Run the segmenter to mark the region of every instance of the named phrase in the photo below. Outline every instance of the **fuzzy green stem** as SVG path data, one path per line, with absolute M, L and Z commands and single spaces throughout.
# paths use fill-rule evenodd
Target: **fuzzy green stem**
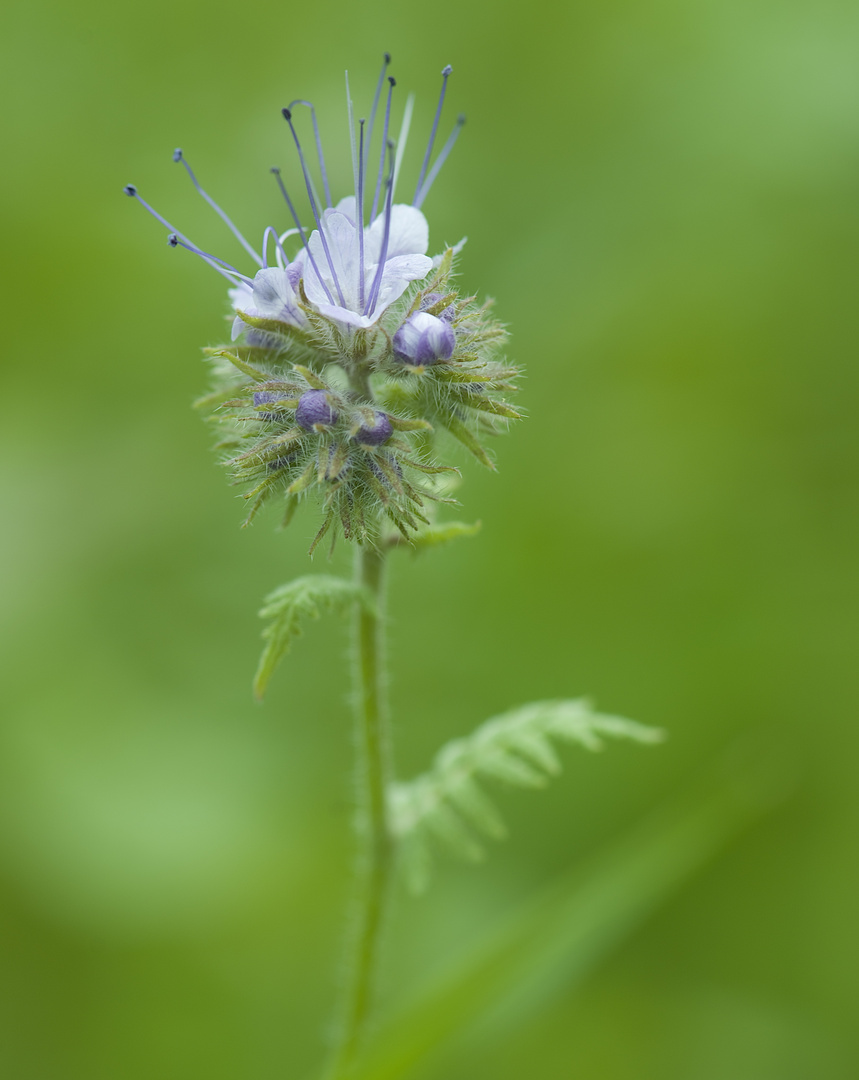
M 348 1075 L 361 1046 L 372 1004 L 381 933 L 385 912 L 393 853 L 393 844 L 387 821 L 386 794 L 390 778 L 390 755 L 384 692 L 384 656 L 383 623 L 385 550 L 369 545 L 358 548 L 355 568 L 356 580 L 374 598 L 374 607 L 358 606 L 355 627 L 356 661 L 356 724 L 358 805 L 357 828 L 359 844 L 358 879 L 358 907 L 343 1025 L 330 1076 L 335 1080 Z

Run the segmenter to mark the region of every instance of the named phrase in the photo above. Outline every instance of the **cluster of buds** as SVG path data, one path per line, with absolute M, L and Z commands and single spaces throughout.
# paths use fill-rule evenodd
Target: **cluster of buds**
M 284 231 L 267 227 L 258 252 L 201 186 L 181 150 L 173 152 L 202 197 L 215 210 L 259 268 L 252 277 L 199 248 L 151 207 L 131 184 L 124 189 L 168 229 L 170 245 L 191 251 L 231 283 L 232 344 L 206 350 L 213 363 L 215 387 L 200 403 L 226 431 L 219 443 L 235 481 L 248 486 L 249 522 L 261 506 L 276 498 L 285 503 L 284 519 L 289 522 L 299 502 L 315 489 L 321 496 L 323 519 L 311 550 L 330 529 L 360 543 L 379 541 L 381 518 L 386 518 L 408 539 L 427 522 L 427 503 L 443 500 L 436 474 L 454 470 L 436 460 L 435 433 L 444 429 L 489 467 L 493 467 L 482 440 L 519 414 L 504 398 L 518 372 L 498 355 L 505 333 L 473 296 L 460 296 L 453 282 L 454 259 L 461 245 L 429 258 L 429 231 L 421 207 L 465 122 L 462 116 L 434 161 L 433 151 L 451 68 L 443 69 L 441 94 L 412 202 L 393 201 L 412 112 L 412 98 L 406 103 L 398 144 L 390 134 L 394 79 L 386 76 L 391 57 L 386 54 L 369 117 L 355 122 L 347 83 L 355 192 L 333 204 L 315 109 L 310 102 L 298 99 L 282 110 L 294 143 L 314 228 L 304 226 L 279 168 L 272 169 L 293 224 Z M 318 161 L 316 182 L 299 138 L 293 111 L 297 105 L 309 109 Z M 387 81 L 379 146 L 373 150 L 373 131 Z

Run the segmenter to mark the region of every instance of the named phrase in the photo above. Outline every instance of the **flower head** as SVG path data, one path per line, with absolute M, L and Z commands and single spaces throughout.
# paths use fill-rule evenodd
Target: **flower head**
M 453 264 L 461 245 L 429 258 L 429 228 L 422 207 L 465 122 L 461 116 L 438 154 L 433 152 L 451 69 L 443 68 L 440 97 L 412 198 L 397 200 L 396 189 L 412 111 L 411 98 L 406 103 L 397 140 L 392 137 L 391 117 L 396 81 L 386 75 L 391 58 L 386 54 L 368 118 L 355 120 L 347 77 L 352 189 L 332 194 L 315 107 L 300 98 L 281 109 L 298 162 L 289 185 L 279 166 L 272 170 L 289 218 L 265 229 L 257 249 L 202 187 L 182 150 L 173 152 L 200 196 L 219 216 L 252 263 L 247 273 L 200 247 L 151 207 L 131 184 L 124 189 L 167 229 L 169 245 L 188 250 L 229 281 L 233 344 L 208 350 L 215 372 L 215 390 L 202 401 L 226 431 L 218 445 L 229 455 L 225 462 L 251 502 L 248 522 L 262 505 L 278 495 L 285 503 L 285 521 L 312 490 L 319 494 L 324 518 L 313 547 L 329 528 L 359 543 L 378 543 L 383 515 L 408 539 L 428 523 L 427 504 L 445 498 L 433 475 L 450 468 L 434 460 L 435 430 L 444 429 L 491 468 L 482 440 L 519 415 L 503 400 L 517 371 L 495 356 L 505 332 L 472 297 L 460 297 L 453 281 Z M 309 111 L 313 151 L 309 159 L 299 131 Z M 300 176 L 301 196 L 291 186 Z
M 373 132 L 390 57 L 386 54 L 369 120 L 359 119 L 357 138 L 347 80 L 355 191 L 333 204 L 315 110 L 311 103 L 299 98 L 281 110 L 294 140 L 313 226 L 303 223 L 278 167 L 272 168 L 294 224 L 284 232 L 267 227 L 259 253 L 200 185 L 182 150 L 174 150 L 173 160 L 183 165 L 200 196 L 214 209 L 259 268 L 252 279 L 218 257 L 203 251 L 162 217 L 129 185 L 124 189 L 170 230 L 170 244 L 192 251 L 231 282 L 230 300 L 234 310 L 233 341 L 255 323 L 242 317 L 302 327 L 307 324 L 306 306 L 347 333 L 374 325 L 411 282 L 424 279 L 434 266 L 427 254 L 429 235 L 427 222 L 420 208 L 464 124 L 462 116 L 433 165 L 429 166 L 451 67 L 444 68 L 441 95 L 415 194 L 410 204 L 393 202 L 400 154 L 395 158 L 390 130 L 391 102 L 396 81 L 389 76 L 377 168 L 369 169 Z M 306 106 L 311 112 L 322 191 L 319 195 L 294 122 L 294 107 Z M 301 244 L 290 260 L 283 246 L 288 237 L 298 237 Z M 411 113 L 409 104 L 401 129 L 401 149 L 405 144 Z M 276 265 L 268 266 L 268 248 L 274 240 Z

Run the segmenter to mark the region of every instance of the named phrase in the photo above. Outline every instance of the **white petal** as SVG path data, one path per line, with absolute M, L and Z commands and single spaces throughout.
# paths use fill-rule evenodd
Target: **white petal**
M 228 290 L 229 297 L 231 306 L 237 310 L 247 310 L 253 303 L 253 293 L 251 287 L 243 281 L 235 287 Z
M 387 258 L 409 254 L 425 254 L 428 247 L 429 234 L 427 221 L 421 211 L 411 205 L 397 204 L 392 207 Z M 384 231 L 384 214 L 380 214 L 367 231 L 366 259 L 378 262 Z
M 285 271 L 278 268 L 273 267 L 258 271 L 254 278 L 253 297 L 254 306 L 261 312 L 272 317 L 277 317 L 284 308 L 292 307 L 295 302 L 295 293 Z
M 356 312 L 349 309 L 327 303 L 316 303 L 316 307 L 319 313 L 344 325 L 365 328 L 373 324 L 382 312 L 378 308 L 373 318 L 365 315 L 360 315 Z
M 356 198 L 353 194 L 340 200 L 334 208 L 335 211 L 340 213 L 347 217 L 354 226 L 357 217 L 356 208 Z

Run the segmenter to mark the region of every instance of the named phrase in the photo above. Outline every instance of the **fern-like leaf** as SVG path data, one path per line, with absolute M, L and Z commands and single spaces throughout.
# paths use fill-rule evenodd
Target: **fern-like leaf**
M 297 579 L 276 589 L 266 597 L 259 617 L 272 620 L 262 634 L 266 642 L 254 680 L 254 694 L 260 701 L 276 668 L 302 630 L 302 623 L 309 618 L 318 619 L 324 610 L 346 611 L 357 602 L 372 606 L 372 600 L 362 587 L 348 580 L 326 575 L 309 575 Z
M 542 787 L 562 769 L 552 740 L 576 743 L 594 752 L 602 748 L 604 738 L 627 738 L 644 744 L 662 741 L 663 731 L 619 717 L 596 713 L 586 700 L 535 702 L 488 721 L 469 736 L 449 743 L 439 751 L 431 770 L 409 782 L 393 784 L 389 790 L 390 828 L 400 842 L 407 880 L 416 891 L 421 891 L 427 883 L 431 859 L 430 836 L 435 836 L 459 854 L 474 861 L 484 853 L 475 833 L 494 839 L 502 839 L 506 831 L 497 809 L 478 784 L 476 777 L 491 777 L 518 787 Z

